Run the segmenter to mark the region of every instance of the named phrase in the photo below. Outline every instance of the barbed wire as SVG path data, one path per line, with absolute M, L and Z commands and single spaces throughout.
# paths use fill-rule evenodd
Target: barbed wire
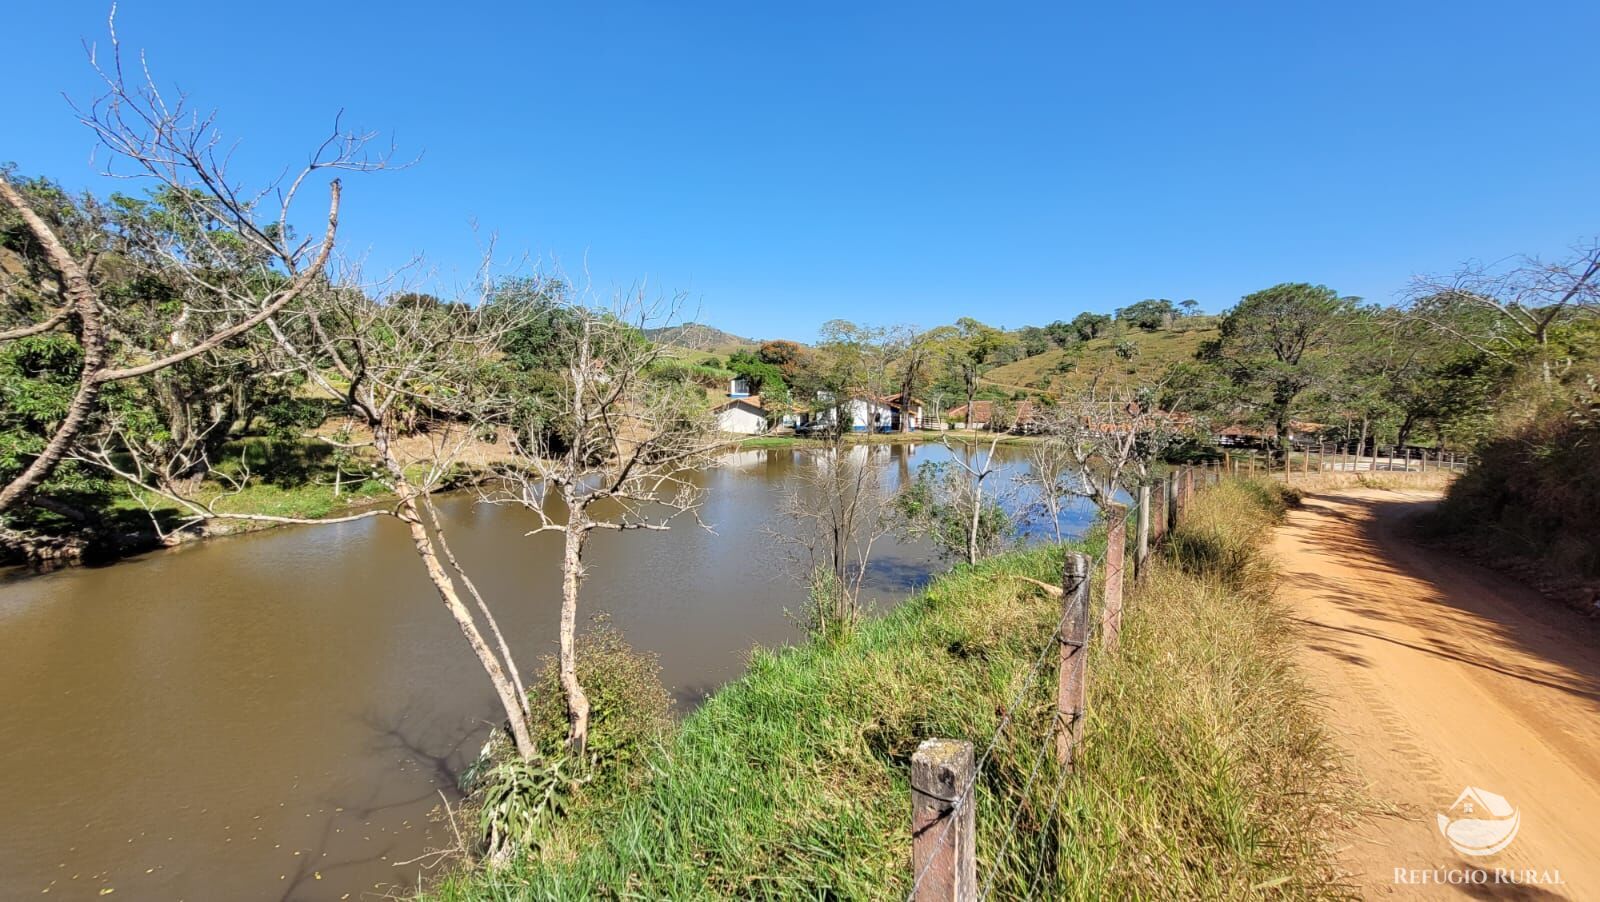
M 1043 875 L 1044 853 L 1045 845 L 1049 836 L 1048 832 L 1042 832 L 1039 844 L 1039 850 L 1038 855 L 1025 897 L 1030 900 L 1034 898 L 1034 891 L 1038 884 L 1039 878 Z M 1053 816 L 1062 791 L 1071 772 L 1064 768 L 1058 778 L 1051 799 L 1045 810 Z M 993 868 L 998 868 L 1000 863 L 996 862 Z
M 974 766 L 971 775 L 957 794 L 944 816 L 945 824 L 934 843 L 934 850 L 941 849 L 948 840 L 949 833 L 964 805 L 970 801 L 979 777 L 1005 729 L 1009 726 L 1022 700 L 1035 683 L 1052 648 L 1057 647 L 1067 619 L 1073 613 L 1073 606 L 1064 604 L 1056 627 L 1044 644 L 1025 681 L 1002 711 L 1000 721 Z M 908 902 L 912 902 L 921 883 L 935 859 L 931 854 L 915 877 L 906 898 Z M 1098 557 L 1092 558 L 1084 576 L 1088 579 L 1105 561 L 1106 556 L 1104 552 Z M 1093 639 L 1094 625 L 1086 609 L 1087 630 L 1090 634 L 1086 639 Z M 1084 647 L 1088 647 L 1092 642 L 1086 641 Z
M 975 764 L 971 774 L 943 816 L 946 822 L 934 844 L 935 852 L 944 846 L 963 806 L 971 803 L 978 780 L 1005 730 L 1012 722 L 1020 704 L 1035 684 L 1052 647 L 1060 645 L 1062 631 L 1074 610 L 1074 605 L 1064 604 L 1061 617 L 1050 637 L 1046 640 L 1025 681 L 1002 712 L 1001 719 Z M 979 895 L 979 899 L 987 899 L 997 882 L 1003 859 L 1016 836 L 1022 808 L 1019 804 L 1004 833 L 999 850 L 992 859 Z M 1034 784 L 1053 745 L 1054 729 L 1046 732 L 1021 791 L 1024 801 Z M 1086 597 L 1084 649 L 1090 648 L 1102 632 L 1099 622 L 1088 614 Z M 1131 526 L 1137 523 L 1142 505 L 1136 501 L 1127 506 L 1123 521 L 1125 541 L 1132 538 Z M 1071 770 L 1063 766 L 1045 812 L 1053 812 Z M 915 877 L 906 899 L 911 902 L 935 859 L 931 854 Z M 1091 559 L 1084 578 L 1092 578 L 1093 573 L 1108 564 L 1109 536 L 1107 550 Z M 1030 882 L 1029 899 L 1042 871 L 1042 852 Z

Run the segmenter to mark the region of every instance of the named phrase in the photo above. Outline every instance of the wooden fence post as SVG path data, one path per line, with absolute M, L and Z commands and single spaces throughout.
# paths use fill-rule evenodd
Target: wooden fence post
M 1151 538 L 1151 495 L 1150 486 L 1146 483 L 1139 487 L 1136 549 L 1135 554 L 1135 577 L 1142 577 L 1145 573 Z
M 941 739 L 923 740 L 913 755 L 911 767 L 913 864 L 913 898 L 919 902 L 970 902 L 977 899 L 975 844 L 975 801 L 971 796 L 975 767 L 971 742 Z
M 1122 622 L 1124 577 L 1127 537 L 1127 506 L 1111 502 L 1105 511 L 1108 521 L 1105 558 L 1105 583 L 1103 589 L 1102 642 L 1109 650 L 1117 647 Z
M 1074 746 L 1082 736 L 1087 693 L 1088 633 L 1088 616 L 1091 579 L 1090 558 L 1086 554 L 1074 552 L 1067 555 L 1063 581 L 1063 611 L 1061 631 L 1058 638 L 1059 650 L 1056 740 L 1056 756 L 1059 764 L 1070 772 Z

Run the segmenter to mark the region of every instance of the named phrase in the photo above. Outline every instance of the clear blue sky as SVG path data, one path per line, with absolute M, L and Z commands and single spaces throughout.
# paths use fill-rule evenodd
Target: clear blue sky
M 1348 294 L 1390 300 L 1411 275 L 1518 252 L 1553 253 L 1599 231 L 1595 47 L 1600 3 L 1340 2 L 995 5 L 690 3 L 236 3 L 123 0 L 117 18 L 125 46 L 145 49 L 158 79 L 187 88 L 201 106 L 216 106 L 252 161 L 299 161 L 342 107 L 350 121 L 391 132 L 404 153 L 425 153 L 414 169 L 347 179 L 346 238 L 380 267 L 423 253 L 446 273 L 470 274 L 479 253 L 473 220 L 512 248 L 589 270 L 600 288 L 647 278 L 653 286 L 690 292 L 705 321 L 749 336 L 810 338 L 825 318 L 932 325 L 966 314 L 1013 328 L 1148 297 L 1195 298 L 1214 312 L 1256 289 L 1284 280 L 1322 281 Z M 73 186 L 105 188 L 88 159 L 92 141 L 61 99 L 95 93 L 79 40 L 104 40 L 107 2 L 13 3 L 0 36 L 9 75 L 0 158 Z

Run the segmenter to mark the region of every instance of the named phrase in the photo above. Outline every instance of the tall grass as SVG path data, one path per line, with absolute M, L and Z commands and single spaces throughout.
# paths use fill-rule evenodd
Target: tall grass
M 1076 772 L 1064 776 L 1050 755 L 1054 684 L 1053 636 L 1061 606 L 1016 576 L 1059 582 L 1063 553 L 1055 548 L 1019 552 L 948 573 L 920 594 L 840 641 L 754 655 L 748 675 L 717 693 L 644 760 L 645 777 L 630 796 L 611 805 L 576 806 L 549 842 L 502 870 L 456 873 L 432 891 L 435 899 L 707 898 L 711 897 L 903 899 L 910 887 L 908 762 L 919 741 L 929 737 L 969 738 L 982 747 L 1044 653 L 1047 660 L 981 771 L 976 793 L 980 881 L 993 876 L 995 898 L 1313 897 L 1339 894 L 1321 825 L 1341 815 L 1325 738 L 1289 657 L 1287 618 L 1271 598 L 1271 573 L 1255 550 L 1284 503 L 1277 489 L 1230 483 L 1200 493 L 1186 522 L 1131 596 L 1118 651 L 1091 653 L 1090 719 Z

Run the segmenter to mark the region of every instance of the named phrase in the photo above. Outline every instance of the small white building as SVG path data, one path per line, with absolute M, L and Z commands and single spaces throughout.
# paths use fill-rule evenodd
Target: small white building
M 761 405 L 760 396 L 732 398 L 714 409 L 719 432 L 752 435 L 766 432 L 768 428 L 768 419 L 767 412 Z
M 903 404 L 900 394 L 877 400 L 864 395 L 857 395 L 842 405 L 829 406 L 803 416 L 804 423 L 833 425 L 838 422 L 838 413 L 841 406 L 846 410 L 850 420 L 851 432 L 893 432 L 901 430 L 903 416 L 909 420 L 909 429 L 914 431 L 923 428 L 923 405 L 913 398 L 910 404 Z M 825 392 L 818 392 L 818 403 L 830 404 L 832 400 Z

